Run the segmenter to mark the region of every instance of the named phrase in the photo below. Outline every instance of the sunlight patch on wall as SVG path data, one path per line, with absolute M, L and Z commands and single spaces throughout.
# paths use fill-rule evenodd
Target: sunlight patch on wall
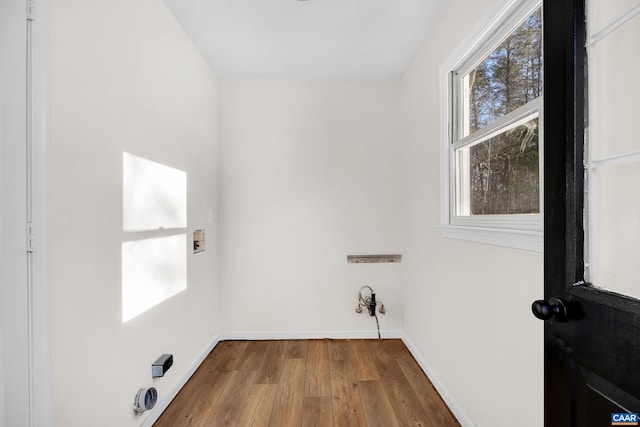
M 123 231 L 130 231 L 150 230 L 164 228 L 185 228 L 187 224 L 187 173 L 125 152 L 123 158 Z
M 166 300 L 179 293 L 187 288 L 186 271 L 186 234 L 131 241 L 122 242 L 122 319 L 123 323 L 131 319 Z
M 187 243 L 186 233 L 187 217 L 187 176 L 186 172 L 124 152 L 123 157 L 123 238 L 121 251 L 122 259 L 122 323 L 126 322 L 185 290 L 187 286 L 187 269 L 186 265 Z

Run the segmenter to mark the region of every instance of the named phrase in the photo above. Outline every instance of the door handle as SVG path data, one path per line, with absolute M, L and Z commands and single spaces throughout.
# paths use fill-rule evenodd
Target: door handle
M 535 317 L 542 320 L 550 320 L 552 319 L 559 322 L 565 322 L 569 319 L 568 306 L 565 301 L 558 297 L 551 297 L 548 301 L 542 300 L 537 300 L 532 303 L 532 311 Z

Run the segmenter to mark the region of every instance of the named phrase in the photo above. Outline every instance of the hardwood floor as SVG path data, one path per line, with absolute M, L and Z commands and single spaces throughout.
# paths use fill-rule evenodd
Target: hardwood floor
M 247 426 L 258 427 L 393 427 L 460 426 L 400 339 L 399 340 L 292 340 L 288 341 L 224 341 L 217 345 L 154 425 L 156 427 Z

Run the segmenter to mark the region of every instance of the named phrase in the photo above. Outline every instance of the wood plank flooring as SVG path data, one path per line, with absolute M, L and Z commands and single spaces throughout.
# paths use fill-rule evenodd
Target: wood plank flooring
M 206 426 L 273 427 L 439 427 L 460 426 L 401 340 L 292 340 L 288 341 L 223 341 L 217 345 L 154 425 L 154 427 L 202 427 Z

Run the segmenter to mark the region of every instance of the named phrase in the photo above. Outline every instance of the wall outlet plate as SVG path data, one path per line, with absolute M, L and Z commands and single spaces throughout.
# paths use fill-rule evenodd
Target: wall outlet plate
M 204 229 L 194 230 L 193 235 L 194 249 L 194 253 L 198 253 L 204 251 L 205 249 L 205 231 Z

